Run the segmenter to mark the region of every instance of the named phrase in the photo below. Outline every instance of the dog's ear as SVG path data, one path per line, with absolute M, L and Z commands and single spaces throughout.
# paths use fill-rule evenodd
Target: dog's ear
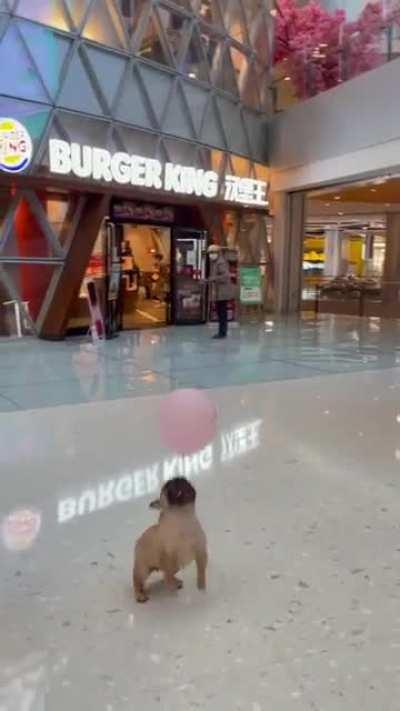
M 153 500 L 149 505 L 149 508 L 159 510 L 161 509 L 161 504 L 160 499 L 155 499 L 157 500 Z

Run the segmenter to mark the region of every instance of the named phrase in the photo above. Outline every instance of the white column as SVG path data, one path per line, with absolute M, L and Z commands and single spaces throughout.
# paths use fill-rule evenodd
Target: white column
M 325 230 L 325 260 L 324 275 L 330 277 L 335 277 L 341 275 L 342 266 L 341 243 L 341 237 L 339 228 L 338 227 Z

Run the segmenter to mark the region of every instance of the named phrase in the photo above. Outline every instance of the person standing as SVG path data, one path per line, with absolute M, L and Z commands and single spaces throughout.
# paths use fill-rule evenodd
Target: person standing
M 209 282 L 214 288 L 215 299 L 219 326 L 218 333 L 212 338 L 217 339 L 226 338 L 228 330 L 228 301 L 233 298 L 233 288 L 228 261 L 223 254 L 221 248 L 217 245 L 211 245 L 208 250 L 210 262 L 210 273 Z

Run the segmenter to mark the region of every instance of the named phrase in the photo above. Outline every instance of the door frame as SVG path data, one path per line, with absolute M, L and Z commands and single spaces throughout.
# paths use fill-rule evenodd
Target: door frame
M 114 238 L 118 240 L 118 250 L 122 260 L 122 244 L 125 238 L 124 231 L 124 227 L 129 226 L 158 227 L 169 231 L 170 251 L 169 268 L 170 272 L 169 285 L 169 289 L 170 293 L 169 298 L 166 302 L 166 316 L 165 320 L 158 323 L 149 323 L 148 325 L 127 327 L 124 326 L 124 310 L 125 304 L 123 284 L 123 271 L 121 265 L 120 284 L 118 306 L 119 332 L 141 330 L 145 330 L 153 328 L 161 328 L 172 324 L 171 316 L 172 310 L 172 248 L 173 240 L 172 235 L 173 231 L 173 227 L 162 223 L 150 222 L 142 222 L 134 220 L 130 221 L 128 220 L 114 221 L 111 219 L 107 221 L 107 233 L 112 233 Z M 106 237 L 103 248 L 103 253 L 105 262 L 106 284 L 107 286 L 106 293 L 108 293 L 109 278 L 109 238 Z
M 204 299 L 203 316 L 201 320 L 195 319 L 182 322 L 177 322 L 176 317 L 177 312 L 176 303 L 176 287 L 177 283 L 176 262 L 176 241 L 181 237 L 191 238 L 195 240 L 205 239 L 205 250 L 207 250 L 208 242 L 208 231 L 196 228 L 185 227 L 184 228 L 172 226 L 171 229 L 171 293 L 170 316 L 170 323 L 174 325 L 201 325 L 206 323 L 208 319 L 208 287 L 206 287 Z

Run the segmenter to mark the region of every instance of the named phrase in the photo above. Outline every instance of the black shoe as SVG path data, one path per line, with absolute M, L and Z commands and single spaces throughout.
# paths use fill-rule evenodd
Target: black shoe
M 227 335 L 217 334 L 212 337 L 215 340 L 223 339 L 227 337 L 225 336 Z

